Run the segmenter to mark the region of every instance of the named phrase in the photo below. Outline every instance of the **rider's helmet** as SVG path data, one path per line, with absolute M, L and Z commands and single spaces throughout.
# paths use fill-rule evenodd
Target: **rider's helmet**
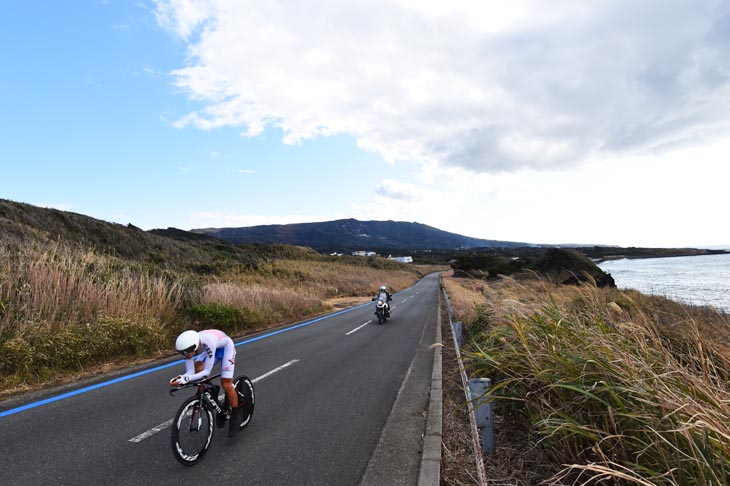
M 387 289 L 385 285 L 384 285 L 380 287 L 380 291 L 385 292 L 387 291 Z
M 195 353 L 197 350 L 200 342 L 199 333 L 193 330 L 189 330 L 180 334 L 176 340 L 175 346 L 177 351 L 182 354 Z

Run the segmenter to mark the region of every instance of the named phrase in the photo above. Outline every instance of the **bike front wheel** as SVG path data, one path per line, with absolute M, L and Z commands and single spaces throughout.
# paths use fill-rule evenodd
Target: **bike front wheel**
M 212 411 L 202 403 L 200 396 L 193 396 L 186 400 L 179 409 L 173 421 L 171 439 L 172 450 L 177 461 L 186 466 L 191 466 L 200 461 L 210 446 L 214 428 L 214 419 Z

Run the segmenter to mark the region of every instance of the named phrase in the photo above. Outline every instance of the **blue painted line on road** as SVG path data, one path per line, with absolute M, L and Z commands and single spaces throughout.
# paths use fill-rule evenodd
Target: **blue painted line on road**
M 120 382 L 173 366 L 182 362 L 184 360 L 180 360 L 175 362 L 160 366 L 153 369 L 146 370 L 114 379 L 101 383 L 76 390 L 46 399 L 40 401 L 27 404 L 23 406 L 11 409 L 0 413 L 0 417 L 4 417 L 10 415 L 67 398 Z
M 184 363 L 184 359 L 176 361 L 121 377 L 66 393 L 11 409 L 0 413 L 0 418 L 68 398 L 100 388 L 112 385 L 121 382 Z M 289 327 L 244 340 L 235 344 L 236 347 L 267 338 L 279 334 L 313 324 L 317 322 L 355 310 L 370 304 L 366 303 L 358 306 L 346 309 Z

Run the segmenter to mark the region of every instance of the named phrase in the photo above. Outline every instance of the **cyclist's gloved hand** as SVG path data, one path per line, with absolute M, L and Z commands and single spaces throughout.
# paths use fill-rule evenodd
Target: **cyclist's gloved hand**
M 179 385 L 186 384 L 189 380 L 189 376 L 185 375 L 178 375 L 170 380 L 170 384 L 173 385 Z

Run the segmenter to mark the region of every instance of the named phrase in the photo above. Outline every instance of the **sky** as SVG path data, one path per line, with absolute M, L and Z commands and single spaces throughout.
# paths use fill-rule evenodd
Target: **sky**
M 646 247 L 699 247 L 730 245 L 730 163 L 730 2 L 726 0 L 512 0 L 508 2 L 469 0 L 77 0 L 3 3 L 0 18 L 0 198 L 79 213 L 107 221 L 149 229 L 173 227 L 187 229 L 327 221 L 346 218 L 416 222 L 475 238 L 549 244 L 599 244 Z

